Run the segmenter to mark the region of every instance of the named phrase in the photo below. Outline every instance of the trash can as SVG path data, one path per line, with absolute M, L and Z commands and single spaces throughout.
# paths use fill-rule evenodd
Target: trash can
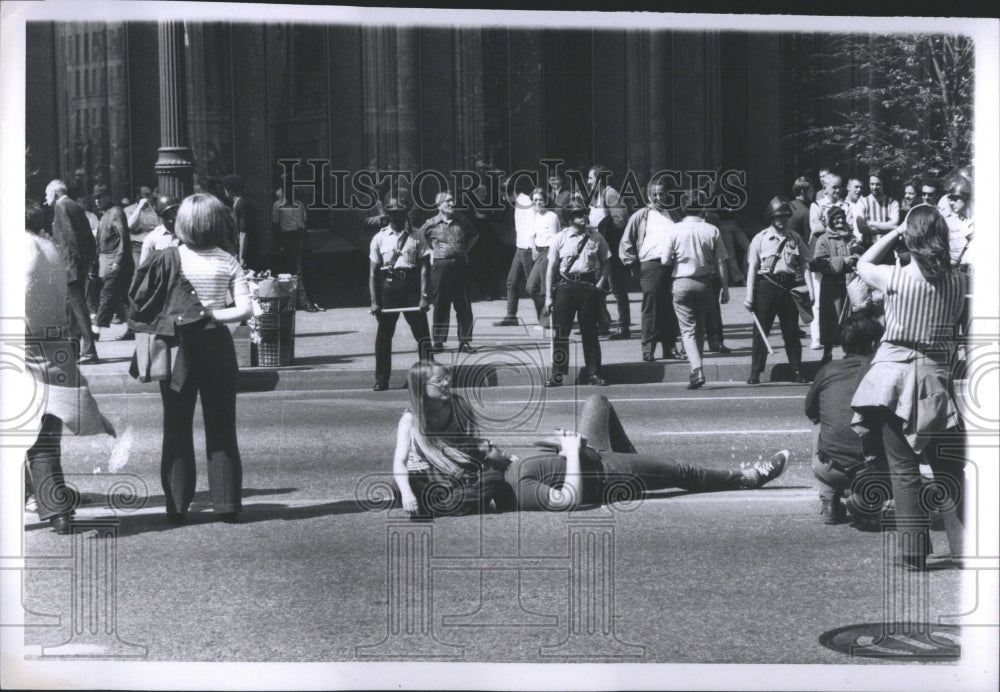
M 253 315 L 246 321 L 250 328 L 251 342 L 251 366 L 260 366 L 269 367 L 290 365 L 294 358 L 295 334 L 295 299 L 298 277 L 290 275 L 280 275 L 276 278 L 270 277 L 250 281 Z

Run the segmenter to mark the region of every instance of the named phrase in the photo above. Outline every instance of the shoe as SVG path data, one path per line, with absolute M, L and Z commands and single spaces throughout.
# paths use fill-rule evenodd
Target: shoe
M 115 339 L 117 341 L 134 341 L 135 337 L 134 333 L 130 328 L 124 333 Z
M 60 535 L 69 535 L 72 531 L 72 515 L 68 514 L 63 514 L 49 518 L 51 530 Z
M 703 372 L 703 368 L 699 367 L 692 371 L 689 377 L 689 384 L 687 389 L 692 390 L 699 388 L 707 382 Z
M 744 470 L 743 487 L 747 489 L 754 489 L 759 488 L 781 475 L 787 463 L 790 454 L 789 450 L 783 450 L 764 460 L 755 462 L 750 468 Z
M 464 342 L 459 345 L 458 352 L 468 354 L 473 354 L 477 353 L 477 349 L 473 347 L 467 342 Z
M 437 342 L 433 344 L 430 350 L 431 353 L 441 353 L 444 349 L 444 344 L 441 342 Z
M 819 342 L 815 341 L 810 343 L 810 350 L 823 350 L 823 345 Z M 802 337 L 806 336 L 805 334 L 801 334 Z
M 78 359 L 78 364 L 93 364 L 99 362 L 98 356 L 95 352 L 91 354 L 87 354 L 81 355 Z
M 240 512 L 238 511 L 231 512 L 219 513 L 218 517 L 222 522 L 230 524 L 236 524 L 240 522 Z
M 37 501 L 34 495 L 28 495 L 25 499 L 24 508 L 25 513 L 37 513 Z
M 502 327 L 519 326 L 520 322 L 516 316 L 506 316 L 501 320 L 493 322 L 493 326 Z
M 167 511 L 167 522 L 172 526 L 185 526 L 188 522 L 188 516 L 186 512 L 173 512 Z
M 590 374 L 587 379 L 587 384 L 595 386 L 608 386 L 608 381 L 600 375 L 596 374 Z
M 599 336 L 610 336 L 611 332 L 609 327 L 598 327 L 595 333 Z
M 92 328 L 91 332 L 91 336 L 93 341 L 95 342 L 100 341 L 100 339 L 101 333 L 99 329 L 95 332 Z
M 686 352 L 678 348 L 674 348 L 671 352 L 670 357 L 676 360 L 686 360 L 687 356 L 686 357 Z
M 729 354 L 733 351 L 732 350 L 723 344 L 720 344 L 717 350 L 715 351 L 721 354 Z
M 311 302 L 309 312 L 325 312 L 327 309 L 314 302 Z
M 619 329 L 614 332 L 608 333 L 608 340 L 627 340 L 631 338 L 631 334 L 630 330 L 624 329 Z
M 791 382 L 799 384 L 808 383 L 809 380 L 797 369 L 792 374 Z
M 554 374 L 548 378 L 548 379 L 545 383 L 545 387 L 557 387 L 562 386 L 563 382 L 563 375 L 559 374 Z
M 387 383 L 383 382 L 376 382 L 373 387 L 373 391 L 384 391 L 388 389 Z
M 319 311 L 317 306 L 313 304 L 305 304 L 301 309 L 307 312 L 314 313 Z
M 643 354 L 642 359 L 644 362 L 648 362 L 650 363 L 655 362 L 656 358 L 652 352 L 648 352 Z
M 842 523 L 845 517 L 844 509 L 839 499 L 835 497 L 829 500 L 825 499 L 821 499 L 821 510 L 820 514 L 822 523 L 826 525 L 834 525 Z
M 749 385 L 760 385 L 760 378 L 758 374 L 752 373 L 750 377 L 748 378 L 747 383 Z

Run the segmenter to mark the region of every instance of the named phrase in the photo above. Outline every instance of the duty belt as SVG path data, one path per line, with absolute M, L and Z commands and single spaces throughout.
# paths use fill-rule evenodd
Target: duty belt
M 394 279 L 404 279 L 414 274 L 417 270 L 417 268 L 408 267 L 404 268 L 400 268 L 390 269 L 384 268 L 381 270 L 383 277 L 390 277 Z
M 794 285 L 796 282 L 796 275 L 793 273 L 781 272 L 783 273 L 765 273 L 758 275 L 763 279 L 769 280 L 782 285 Z
M 572 273 L 561 273 L 561 277 L 565 282 L 582 284 L 595 285 L 597 281 L 597 272 L 574 272 Z

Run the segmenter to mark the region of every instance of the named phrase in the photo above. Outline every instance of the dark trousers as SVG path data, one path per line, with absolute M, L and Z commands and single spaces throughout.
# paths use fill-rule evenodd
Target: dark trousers
M 80 355 L 93 355 L 95 352 L 91 327 L 90 315 L 84 293 L 84 279 L 78 279 L 67 284 L 67 306 L 71 330 L 74 337 L 80 339 Z
M 236 397 L 238 370 L 232 337 L 227 327 L 204 328 L 198 325 L 185 329 L 182 346 L 189 370 L 180 392 L 172 390 L 169 380 L 159 383 L 164 408 L 161 475 L 168 514 L 184 514 L 194 497 L 196 481 L 193 423 L 196 400 L 200 394 L 205 431 L 209 489 L 214 511 L 220 513 L 235 512 L 241 510 L 242 469 L 236 434 Z
M 672 279 L 669 271 L 659 260 L 640 263 L 640 284 L 642 293 L 641 316 L 642 352 L 653 354 L 657 343 L 662 343 L 663 351 L 665 356 L 674 349 L 679 331 L 672 299 Z
M 112 317 L 116 314 L 124 314 L 127 304 L 127 296 L 134 269 L 130 266 L 122 266 L 115 272 L 102 278 L 100 301 L 95 322 L 98 327 L 105 328 L 109 327 Z
M 538 257 L 533 262 L 527 281 L 527 291 L 531 297 L 535 306 L 536 314 L 539 324 L 542 324 L 542 310 L 544 309 L 545 297 L 545 287 L 546 275 L 548 268 L 548 247 L 540 250 Z
M 459 258 L 454 259 L 435 259 L 432 264 L 431 277 L 431 300 L 434 308 L 433 323 L 433 342 L 444 343 L 447 339 L 450 323 L 450 309 L 454 305 L 458 326 L 458 339 L 460 344 L 472 341 L 473 317 L 468 290 L 468 270 L 466 260 Z
M 964 462 L 939 458 L 938 444 L 956 444 L 956 437 L 935 437 L 920 456 L 915 453 L 905 438 L 902 420 L 885 410 L 882 414 L 881 430 L 886 459 L 889 467 L 892 489 L 896 504 L 896 519 L 900 553 L 907 561 L 921 563 L 932 550 L 929 531 L 929 510 L 936 509 L 946 511 L 945 524 L 953 552 L 959 550 L 961 541 L 949 525 L 954 519 L 963 524 L 964 500 Z M 943 492 L 927 492 L 919 468 L 922 457 L 932 469 L 935 486 Z
M 87 277 L 85 287 L 85 299 L 89 314 L 96 317 L 100 304 L 100 297 L 103 285 L 103 280 L 98 277 L 96 273 Z
M 716 275 L 712 277 L 710 302 L 706 325 L 706 337 L 710 348 L 717 348 L 722 345 L 724 340 L 723 325 L 720 299 L 722 287 L 721 278 Z
M 302 228 L 291 231 L 282 231 L 280 235 L 281 264 L 280 271 L 298 276 L 298 280 L 296 300 L 297 306 L 302 307 L 308 303 L 314 302 L 313 297 L 308 288 L 303 260 L 306 229 Z
M 601 369 L 601 351 L 597 333 L 597 316 L 598 304 L 604 297 L 593 284 L 565 282 L 556 285 L 552 308 L 555 331 L 553 338 L 553 373 L 564 375 L 568 373 L 569 350 L 568 344 L 574 317 L 579 321 L 585 365 L 590 374 L 599 374 Z
M 28 478 L 36 498 L 38 518 L 43 521 L 59 515 L 70 514 L 76 506 L 78 495 L 75 491 L 66 486 L 61 465 L 61 449 L 62 421 L 53 415 L 43 414 L 41 421 L 41 428 L 35 442 L 26 452 Z
M 398 321 L 399 315 L 403 315 L 410 328 L 412 334 L 418 345 L 418 360 L 429 360 L 433 357 L 430 352 L 431 343 L 427 317 L 425 311 L 408 311 L 403 313 L 393 312 L 388 313 L 382 312 L 377 314 L 378 325 L 376 337 L 375 350 L 376 363 L 375 368 L 375 377 L 377 382 L 387 383 L 391 374 L 392 348 L 392 341 Z
M 628 292 L 627 277 L 624 264 L 614 253 L 609 260 L 609 282 L 610 292 L 615 298 L 619 316 L 618 323 L 619 329 L 628 330 L 631 322 L 630 313 L 630 306 Z M 600 303 L 599 325 L 606 328 L 610 322 L 610 315 L 606 308 L 604 296 L 601 296 Z
M 509 269 L 506 282 L 507 300 L 506 315 L 513 317 L 517 315 L 521 283 L 526 283 L 534 265 L 531 248 L 517 248 Z
M 769 335 L 776 316 L 778 318 L 788 360 L 795 370 L 799 369 L 801 362 L 801 344 L 798 333 L 798 313 L 792 297 L 782 290 L 765 279 L 757 279 L 755 293 L 755 313 L 765 333 Z M 766 367 L 767 351 L 762 337 L 755 328 L 753 341 L 752 372 L 759 375 Z

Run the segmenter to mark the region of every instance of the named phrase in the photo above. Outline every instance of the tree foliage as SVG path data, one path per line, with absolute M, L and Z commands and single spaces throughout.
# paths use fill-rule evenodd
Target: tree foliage
M 811 153 L 820 153 L 834 166 L 864 170 L 873 167 L 888 167 L 899 176 L 931 174 L 939 176 L 972 160 L 974 73 L 974 47 L 971 38 L 957 35 L 870 35 L 831 36 L 824 50 L 815 52 L 807 69 L 809 82 L 818 86 L 833 85 L 841 86 L 818 97 L 819 117 L 811 118 L 806 129 L 793 135 L 799 147 Z

